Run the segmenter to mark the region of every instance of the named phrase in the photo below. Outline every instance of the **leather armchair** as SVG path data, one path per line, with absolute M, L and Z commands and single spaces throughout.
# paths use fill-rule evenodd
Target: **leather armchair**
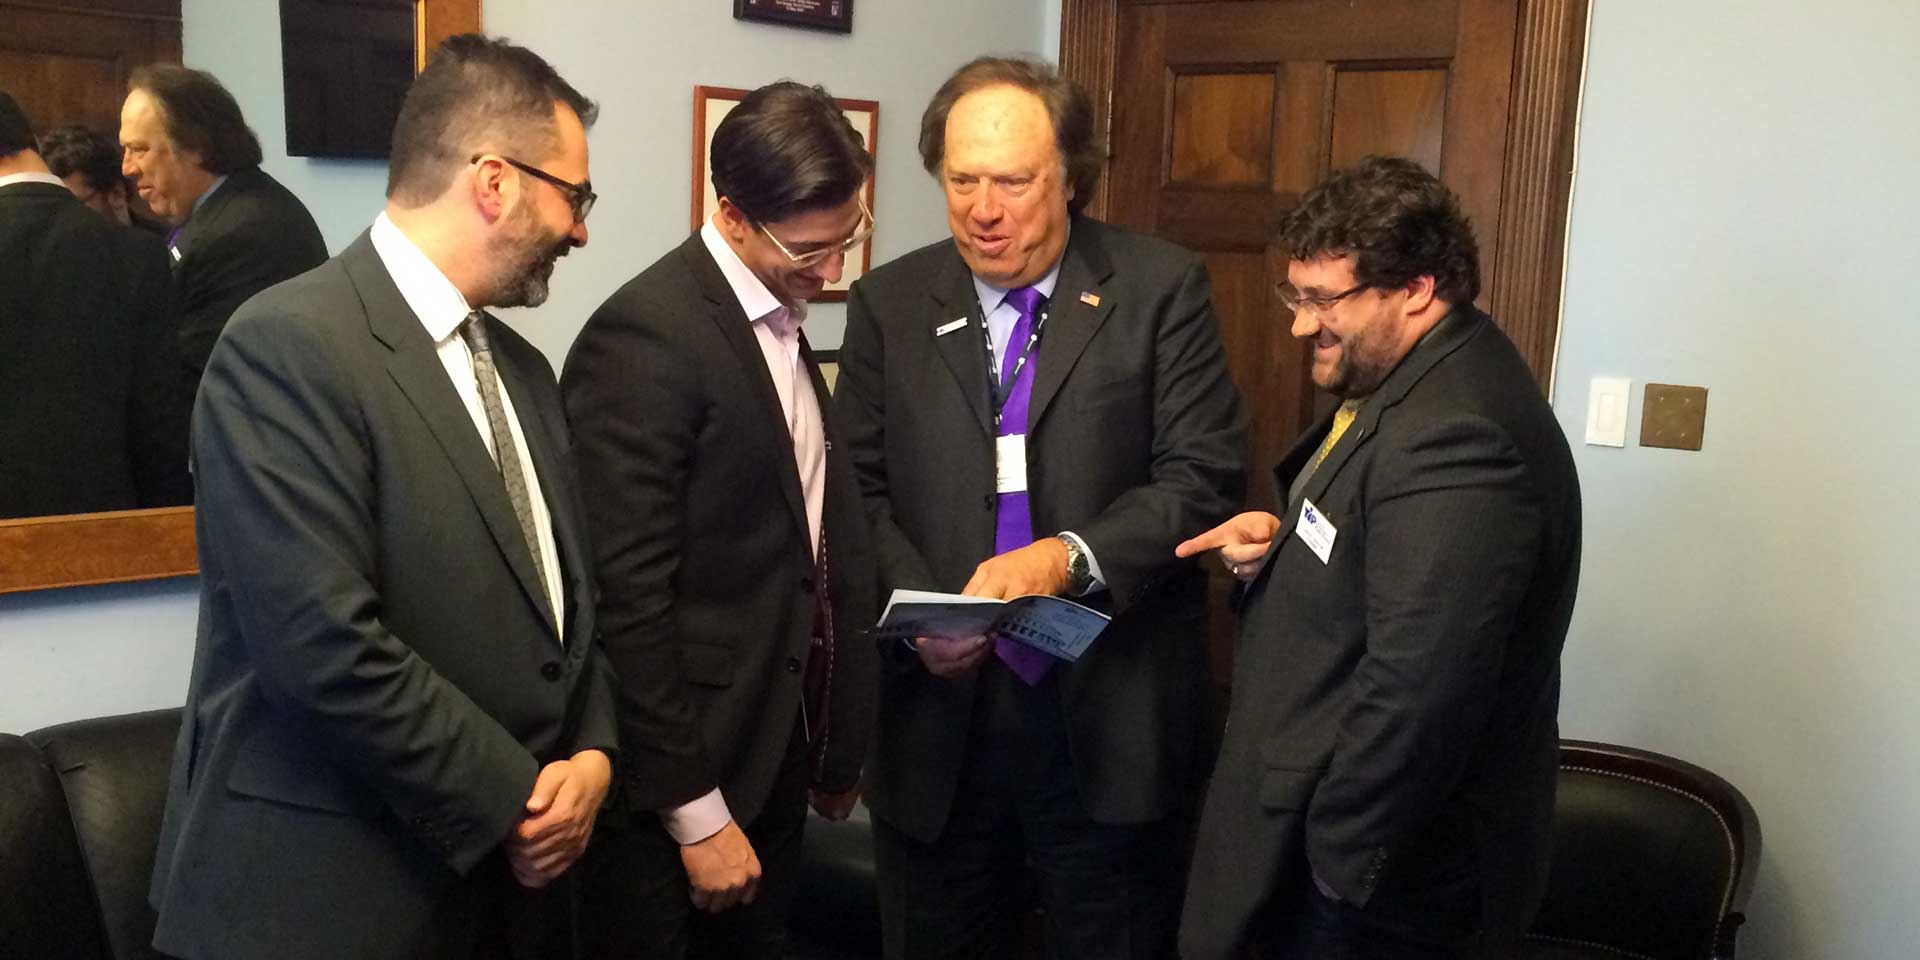
M 1548 893 L 1519 956 L 1525 960 L 1574 960 L 1578 958 L 1640 958 L 1644 960 L 1731 960 L 1759 861 L 1761 837 L 1753 807 L 1733 785 L 1707 770 L 1662 754 L 1609 744 L 1562 740 L 1555 818 L 1555 843 Z

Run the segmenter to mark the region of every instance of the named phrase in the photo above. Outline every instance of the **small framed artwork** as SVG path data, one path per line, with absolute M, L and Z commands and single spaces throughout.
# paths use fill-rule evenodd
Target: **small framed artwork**
M 739 20 L 756 21 L 843 33 L 851 33 L 853 0 L 734 0 L 734 17 Z
M 741 89 L 699 85 L 694 88 L 694 113 L 691 204 L 691 229 L 697 229 L 718 210 L 718 200 L 711 182 L 710 146 L 715 131 L 728 112 L 751 91 Z M 851 252 L 846 256 L 841 279 L 828 285 L 814 298 L 814 302 L 845 302 L 850 285 L 870 268 L 873 241 L 870 235 L 857 252 Z M 871 100 L 834 98 L 855 130 L 860 134 L 870 155 L 877 157 L 878 103 Z M 874 179 L 870 178 L 864 188 L 866 207 L 877 217 Z

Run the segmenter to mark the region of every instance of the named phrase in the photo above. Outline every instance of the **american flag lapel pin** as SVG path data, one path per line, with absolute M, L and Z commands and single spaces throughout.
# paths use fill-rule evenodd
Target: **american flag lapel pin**
M 1097 294 L 1090 292 L 1082 292 L 1079 297 L 1079 301 L 1091 307 L 1099 307 L 1101 299 Z

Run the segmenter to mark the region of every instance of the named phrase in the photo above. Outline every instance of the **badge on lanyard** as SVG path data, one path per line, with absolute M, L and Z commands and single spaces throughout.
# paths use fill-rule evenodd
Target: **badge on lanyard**
M 996 494 L 1024 493 L 1028 490 L 1025 439 L 1025 433 L 996 437 Z

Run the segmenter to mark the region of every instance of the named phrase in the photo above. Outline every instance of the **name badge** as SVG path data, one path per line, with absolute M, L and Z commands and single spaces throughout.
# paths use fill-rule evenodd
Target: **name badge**
M 996 492 L 1000 494 L 1021 493 L 1028 491 L 1025 439 L 1025 434 L 997 437 L 996 442 Z
M 943 336 L 960 329 L 964 328 L 967 324 L 967 318 L 961 317 L 939 326 L 935 330 L 935 337 Z
M 1300 515 L 1296 524 L 1295 533 L 1314 553 L 1323 564 L 1327 564 L 1338 531 L 1310 500 L 1303 498 Z

